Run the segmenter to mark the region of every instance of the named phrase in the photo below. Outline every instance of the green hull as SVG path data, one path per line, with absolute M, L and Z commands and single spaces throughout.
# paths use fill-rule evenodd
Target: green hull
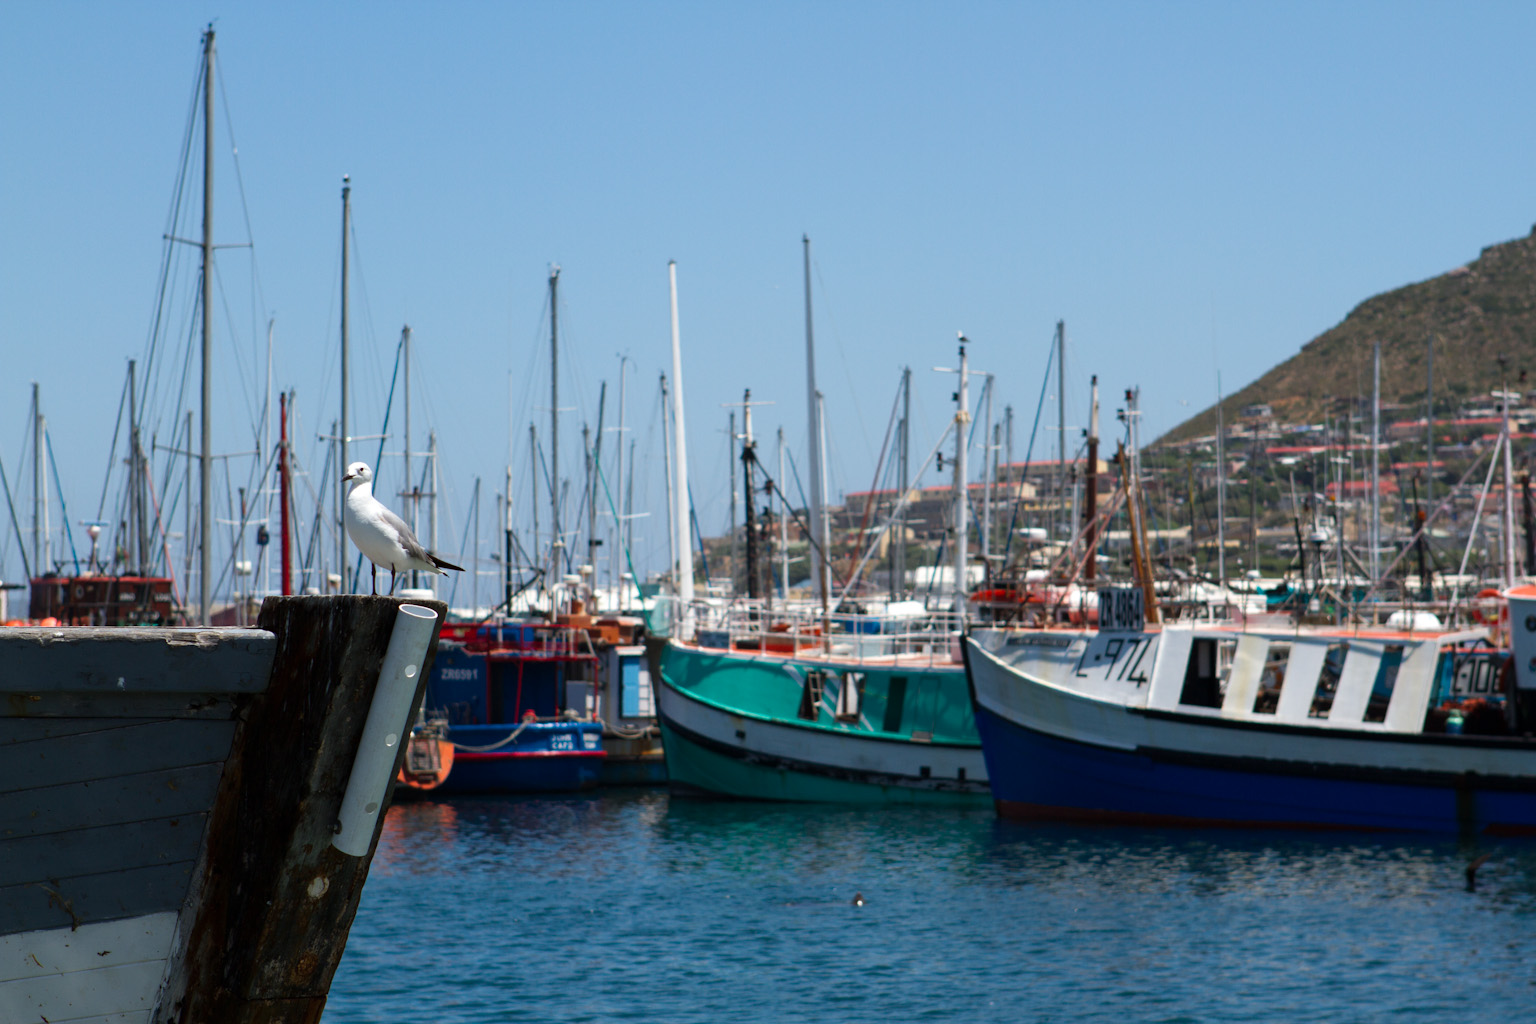
M 964 673 L 956 665 L 940 664 L 845 663 L 701 648 L 657 640 L 652 649 L 653 671 L 669 779 L 674 791 L 756 800 L 990 806 L 991 796 Z M 857 686 L 859 698 L 852 714 L 838 698 L 847 686 Z
M 666 751 L 668 780 L 674 791 L 687 794 L 766 801 L 955 806 L 990 808 L 993 802 L 990 792 L 970 793 L 916 789 L 906 786 L 831 778 L 785 767 L 753 763 L 709 750 L 662 724 L 662 734 Z

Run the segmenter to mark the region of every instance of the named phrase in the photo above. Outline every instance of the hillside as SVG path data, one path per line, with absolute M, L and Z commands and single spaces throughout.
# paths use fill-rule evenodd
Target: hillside
M 1223 414 L 1231 424 L 1243 407 L 1256 403 L 1269 403 L 1280 422 L 1317 422 L 1355 398 L 1369 400 L 1371 388 L 1371 351 L 1374 340 L 1382 344 L 1382 404 L 1417 405 L 1420 416 L 1427 389 L 1427 341 L 1435 338 L 1434 383 L 1435 410 L 1442 415 L 1468 399 L 1485 395 L 1500 385 L 1500 357 L 1507 357 L 1509 384 L 1525 389 L 1536 385 L 1520 383 L 1523 370 L 1536 370 L 1536 228 L 1529 236 L 1485 248 L 1476 261 L 1442 275 L 1370 298 L 1354 309 L 1341 323 L 1308 342 L 1300 352 L 1222 402 Z M 1160 437 L 1158 445 L 1215 433 L 1216 409 L 1214 405 Z

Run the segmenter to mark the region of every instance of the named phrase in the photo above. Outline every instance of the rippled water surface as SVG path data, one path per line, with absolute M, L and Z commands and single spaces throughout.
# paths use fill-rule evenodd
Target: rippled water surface
M 1536 1021 L 1536 845 L 1347 835 L 1166 831 L 1026 826 L 996 821 L 991 812 L 698 802 L 643 789 L 567 798 L 468 799 L 392 807 L 324 1017 L 324 1024 L 539 1021 L 1117 1021 Z M 1469 860 L 1491 852 L 1469 893 L 1464 873 Z

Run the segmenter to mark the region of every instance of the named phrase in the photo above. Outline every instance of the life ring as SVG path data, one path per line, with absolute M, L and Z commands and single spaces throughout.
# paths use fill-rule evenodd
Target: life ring
M 1485 588 L 1478 593 L 1471 603 L 1470 612 L 1471 618 L 1480 625 L 1495 626 L 1501 621 L 1508 605 L 1502 605 L 1502 592 L 1494 588 Z

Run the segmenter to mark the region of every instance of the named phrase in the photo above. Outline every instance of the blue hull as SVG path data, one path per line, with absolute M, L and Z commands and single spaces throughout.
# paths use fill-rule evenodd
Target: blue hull
M 1471 774 L 1403 772 L 1362 779 L 1366 772 L 1260 761 L 1256 758 L 1196 758 L 1159 751 L 1111 749 L 1037 733 L 978 707 L 977 721 L 998 815 L 1018 819 L 1090 821 L 1132 824 L 1383 830 L 1502 835 L 1536 835 L 1536 790 L 1515 784 L 1502 786 Z
M 458 746 L 450 774 L 435 794 L 572 792 L 594 787 L 599 783 L 605 754 L 600 748 L 601 725 L 597 723 L 543 723 L 452 726 L 447 737 Z

